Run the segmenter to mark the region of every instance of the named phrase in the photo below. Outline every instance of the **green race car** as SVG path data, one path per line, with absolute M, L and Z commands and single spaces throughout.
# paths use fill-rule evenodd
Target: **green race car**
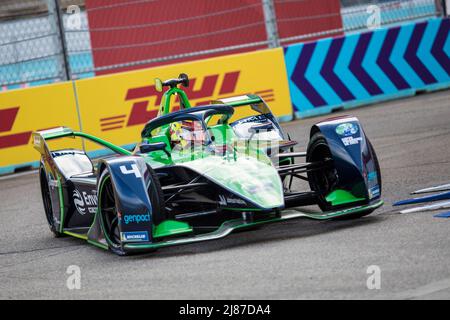
M 41 154 L 40 179 L 43 202 L 47 220 L 51 230 L 56 236 L 69 235 L 84 239 L 90 243 L 121 255 L 154 250 L 158 248 L 221 238 L 238 229 L 250 229 L 263 224 L 303 217 L 317 219 L 352 218 L 366 215 L 382 205 L 381 194 L 381 175 L 375 152 L 357 119 L 353 117 L 339 117 L 318 123 L 311 128 L 310 141 L 305 152 L 294 152 L 295 141 L 289 139 L 263 99 L 255 95 L 246 95 L 215 101 L 209 105 L 192 107 L 180 85 L 187 87 L 190 83 L 187 75 L 181 74 L 179 78 L 162 81 L 156 79 L 156 88 L 161 91 L 166 87 L 158 117 L 148 122 L 142 130 L 142 139 L 133 150 L 128 150 L 83 132 L 77 132 L 65 127 L 33 133 L 34 146 Z M 48 141 L 67 137 L 88 139 L 111 151 L 108 156 L 92 160 L 84 151 L 71 149 L 50 150 Z M 308 182 L 308 190 L 293 190 L 296 178 Z M 180 99 L 180 111 L 170 112 L 171 99 L 176 95 Z M 318 204 L 321 210 L 315 214 L 298 207 Z

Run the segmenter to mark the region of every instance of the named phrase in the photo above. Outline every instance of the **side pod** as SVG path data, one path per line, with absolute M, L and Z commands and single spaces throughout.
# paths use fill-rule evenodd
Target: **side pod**
M 319 131 L 325 136 L 330 149 L 338 176 L 338 183 L 337 188 L 351 192 L 355 197 L 367 199 L 368 204 L 381 197 L 381 174 L 375 152 L 360 123 L 356 117 L 344 116 L 345 117 L 332 118 L 316 124 L 311 128 L 311 136 L 315 133 Z

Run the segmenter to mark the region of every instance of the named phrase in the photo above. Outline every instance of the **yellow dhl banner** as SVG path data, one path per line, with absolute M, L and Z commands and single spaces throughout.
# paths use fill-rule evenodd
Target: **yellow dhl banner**
M 0 93 L 0 173 L 11 172 L 11 166 L 27 164 L 31 162 L 38 161 L 40 157 L 39 153 L 33 148 L 31 138 L 31 133 L 36 130 L 40 130 L 52 128 L 60 126 L 67 126 L 72 127 L 75 131 L 79 129 L 77 113 L 72 83 L 60 83 L 32 88 L 14 90 L 2 93 Z M 81 148 L 81 141 L 75 142 L 71 141 L 61 142 L 54 143 L 52 148 L 74 147 Z
M 183 63 L 75 81 L 82 126 L 82 130 L 116 144 L 123 145 L 140 142 L 140 133 L 145 123 L 156 116 L 161 101 L 162 93 L 155 91 L 154 79 L 159 78 L 164 80 L 177 77 L 181 73 L 189 74 L 190 81 L 190 88 L 184 88 L 192 106 L 208 104 L 213 100 L 247 94 L 256 94 L 261 96 L 268 104 L 276 116 L 289 121 L 292 117 L 292 111 L 282 48 L 267 50 Z M 99 149 L 97 145 L 86 143 L 87 151 Z M 180 107 L 175 103 L 174 108 Z

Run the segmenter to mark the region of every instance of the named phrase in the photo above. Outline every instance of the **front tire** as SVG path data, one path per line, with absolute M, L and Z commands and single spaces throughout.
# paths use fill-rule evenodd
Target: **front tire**
M 337 207 L 333 206 L 326 200 L 326 196 L 334 190 L 338 182 L 338 177 L 336 167 L 332 166 L 323 170 L 312 171 L 308 172 L 308 178 L 311 190 L 317 192 L 318 196 L 317 198 L 319 207 L 324 212 L 352 207 L 352 204 L 346 205 L 342 205 Z M 307 154 L 307 162 L 327 161 L 332 159 L 332 155 L 325 136 L 320 132 L 316 132 L 312 137 L 308 145 Z M 373 212 L 375 209 L 368 209 L 368 210 L 336 218 L 333 220 L 346 220 L 359 218 L 367 215 Z M 381 188 L 381 179 L 378 161 L 374 152 L 374 159 L 377 172 L 380 183 L 380 190 Z M 371 148 L 373 149 L 369 141 L 369 143 Z
M 116 204 L 115 189 L 108 169 L 105 169 L 102 173 L 99 180 L 99 188 L 98 193 L 99 197 L 98 202 L 98 208 L 100 216 L 100 224 L 106 240 L 111 251 L 119 255 L 124 255 L 128 254 L 123 249 L 120 234 L 119 218 Z M 149 196 L 152 206 L 152 223 L 156 225 L 166 219 L 164 201 L 162 190 L 157 177 L 153 170 L 147 166 L 151 179 L 151 183 L 148 189 Z
M 314 190 L 317 194 L 318 207 L 319 206 L 323 212 L 330 211 L 333 207 L 326 199 L 326 196 L 334 190 L 334 188 L 338 181 L 337 172 L 333 164 L 329 167 L 319 170 L 310 171 L 307 173 L 310 187 L 313 192 Z M 320 132 L 316 132 L 311 138 L 308 145 L 306 161 L 309 163 L 323 162 L 332 160 L 332 155 L 325 136 Z
M 125 254 L 122 248 L 122 244 L 120 236 L 119 220 L 113 184 L 109 171 L 106 168 L 102 173 L 100 179 L 98 195 L 99 195 L 98 204 L 98 211 L 99 209 L 101 227 L 110 250 L 117 254 L 121 255 Z

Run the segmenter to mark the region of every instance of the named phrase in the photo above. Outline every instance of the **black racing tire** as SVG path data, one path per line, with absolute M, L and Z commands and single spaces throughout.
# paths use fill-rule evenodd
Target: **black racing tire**
M 379 184 L 380 190 L 380 194 L 381 192 L 382 184 L 380 167 L 377 156 L 373 147 L 369 139 L 366 136 L 366 140 L 374 158 L 374 162 L 375 168 L 377 172 L 377 177 Z M 344 216 L 336 218 L 334 219 L 337 220 L 350 220 L 360 218 L 368 215 L 372 213 L 375 209 L 367 209 L 367 210 L 357 213 L 351 214 Z
M 382 191 L 382 180 L 380 167 L 378 158 L 374 148 L 372 144 L 368 138 L 366 138 L 366 140 L 373 155 L 375 168 L 377 172 L 377 177 L 380 190 L 380 195 Z
M 319 194 L 318 197 L 318 204 L 322 211 L 326 212 L 327 211 L 352 207 L 352 204 L 335 207 L 325 200 L 325 195 L 333 191 L 333 184 L 338 181 L 337 173 L 335 167 L 331 167 L 328 169 L 308 172 L 308 178 L 311 189 Z M 328 144 L 324 135 L 320 132 L 316 132 L 309 141 L 307 152 L 307 162 L 312 162 L 323 161 L 332 157 Z M 367 215 L 373 212 L 375 209 L 368 209 L 368 210 L 332 219 L 335 220 L 346 220 L 359 218 Z M 375 165 L 380 183 L 380 191 L 381 189 L 381 179 L 379 163 L 370 141 L 367 139 L 369 145 L 373 152 Z
M 106 241 L 110 250 L 119 255 L 124 255 L 125 253 L 122 248 L 122 243 L 120 238 L 119 221 L 114 192 L 114 188 L 109 170 L 105 169 L 100 176 L 98 188 L 98 212 L 100 220 L 100 224 Z
M 334 185 L 338 179 L 336 170 L 334 166 L 329 167 L 329 168 L 322 170 L 309 171 L 307 174 L 309 183 L 311 190 L 316 192 L 318 194 L 317 199 L 317 204 L 323 212 L 330 211 L 333 207 L 325 198 L 333 189 Z M 325 136 L 320 132 L 316 132 L 311 138 L 308 144 L 306 161 L 309 163 L 324 161 L 333 158 Z
M 107 168 L 105 168 L 102 173 L 99 180 L 98 201 L 98 206 L 100 217 L 100 221 L 101 227 L 110 250 L 119 255 L 126 255 L 127 253 L 123 251 L 120 235 L 119 224 L 116 205 L 116 200 L 114 192 L 114 185 L 112 181 L 111 176 Z M 165 209 L 163 193 L 158 179 L 156 174 L 149 166 L 148 168 L 152 183 L 149 189 L 149 196 L 152 206 L 152 222 L 156 225 L 165 220 Z
M 64 236 L 58 231 L 55 222 L 52 206 L 49 185 L 45 169 L 41 163 L 39 170 L 41 192 L 46 219 L 50 230 L 56 238 Z
M 153 184 L 153 188 L 149 188 L 148 193 L 149 191 L 149 196 L 152 206 L 152 211 L 153 209 L 152 216 L 153 222 L 156 226 L 168 218 L 166 211 L 164 196 L 160 182 L 158 176 L 154 170 L 150 166 L 146 166 L 150 175 L 152 184 Z

